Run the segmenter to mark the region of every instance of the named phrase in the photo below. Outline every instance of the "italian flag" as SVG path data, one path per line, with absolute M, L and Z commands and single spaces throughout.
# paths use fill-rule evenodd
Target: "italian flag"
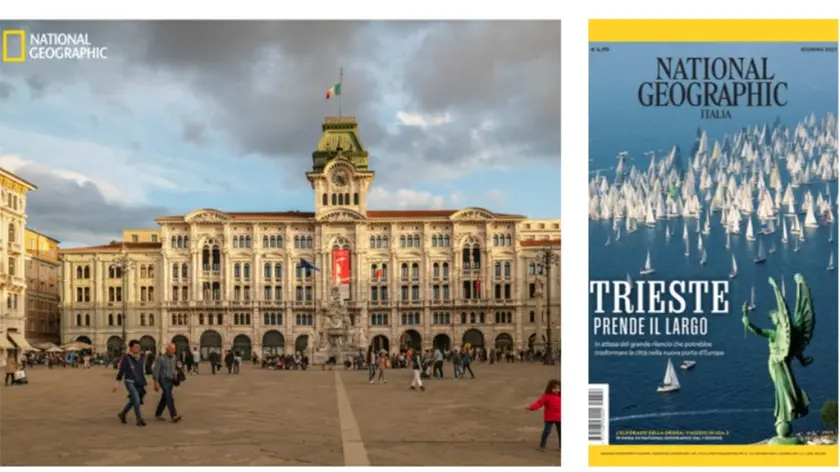
M 339 83 L 327 90 L 325 99 L 328 99 L 341 94 L 341 83 Z

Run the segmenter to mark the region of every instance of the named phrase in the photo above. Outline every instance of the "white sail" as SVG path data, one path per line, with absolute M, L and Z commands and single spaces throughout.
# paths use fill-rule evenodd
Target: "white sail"
M 827 268 L 829 270 L 834 270 L 834 251 L 832 250 L 830 254 L 829 262 Z
M 752 219 L 750 218 L 749 217 L 746 232 L 746 236 L 745 236 L 747 241 L 753 241 L 755 240 L 753 224 L 752 223 Z
M 665 374 L 663 381 L 663 386 L 670 386 L 674 390 L 681 388 L 679 382 L 676 371 L 670 358 L 669 358 Z

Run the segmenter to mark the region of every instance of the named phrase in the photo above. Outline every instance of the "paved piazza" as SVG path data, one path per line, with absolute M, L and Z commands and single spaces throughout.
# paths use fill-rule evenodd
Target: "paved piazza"
M 528 364 L 474 365 L 477 381 L 428 381 L 426 393 L 409 392 L 410 370 L 387 370 L 388 385 L 368 385 L 366 371 L 289 371 L 275 372 L 244 366 L 241 375 L 207 375 L 205 362 L 201 376 L 191 376 L 183 386 L 176 388 L 176 405 L 184 420 L 177 424 L 154 421 L 153 410 L 160 395 L 150 391 L 143 409 L 149 426 L 137 428 L 129 412 L 129 423 L 123 426 L 115 415 L 126 400 L 124 388 L 112 395 L 115 371 L 109 368 L 49 370 L 41 366 L 30 370 L 30 386 L 0 388 L 0 466 L 202 465 L 207 466 L 383 465 L 424 466 L 461 465 L 549 466 L 560 464 L 560 453 L 553 435 L 547 453 L 538 452 L 537 446 L 542 425 L 542 412 L 527 412 L 523 408 L 540 396 L 549 378 L 557 377 L 559 368 Z M 451 375 L 451 364 L 446 365 L 446 374 Z

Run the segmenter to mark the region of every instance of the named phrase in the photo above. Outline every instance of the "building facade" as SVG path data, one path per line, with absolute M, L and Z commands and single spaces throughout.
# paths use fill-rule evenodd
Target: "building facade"
M 27 216 L 26 209 L 27 192 L 36 190 L 36 186 L 10 172 L 0 168 L 0 363 L 5 364 L 6 351 L 20 344 L 23 349 L 29 347 L 24 338 L 26 311 L 25 307 L 27 286 L 25 270 L 25 260 L 24 239 Z
M 60 322 L 59 299 L 61 286 L 59 279 L 60 270 L 59 257 L 59 241 L 42 234 L 27 227 L 25 231 L 25 272 L 27 284 L 25 309 L 25 337 L 29 343 L 43 343 L 47 342 L 60 343 Z
M 542 346 L 549 328 L 559 344 L 560 292 L 560 219 L 538 220 L 476 208 L 453 210 L 403 211 L 367 210 L 367 193 L 374 178 L 354 117 L 326 118 L 307 178 L 313 187 L 314 212 L 233 213 L 203 208 L 184 215 L 157 218 L 159 242 L 132 240 L 103 246 L 62 250 L 62 341 L 89 341 L 99 350 L 121 350 L 123 323 L 128 339 L 139 339 L 146 347 L 160 350 L 163 343 L 200 347 L 202 354 L 231 348 L 260 354 L 312 350 L 324 325 L 323 316 L 334 283 L 342 284 L 356 343 L 394 351 L 404 346 L 452 348 L 468 342 L 474 346 L 525 349 L 530 345 Z M 543 271 L 545 252 L 554 254 L 555 270 Z M 349 265 L 336 264 L 339 254 L 349 254 Z M 306 269 L 307 262 L 320 270 Z

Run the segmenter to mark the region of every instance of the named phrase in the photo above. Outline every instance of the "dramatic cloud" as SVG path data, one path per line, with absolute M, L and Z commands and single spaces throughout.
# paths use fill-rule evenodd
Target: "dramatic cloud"
M 91 200 L 101 198 L 110 174 L 146 176 L 140 181 L 119 180 L 123 198 L 116 207 L 78 206 L 78 210 L 118 226 L 148 226 L 145 212 L 166 201 L 148 198 L 158 190 L 190 192 L 225 178 L 206 192 L 232 193 L 250 190 L 255 176 L 236 177 L 256 160 L 271 160 L 281 171 L 271 184 L 290 192 L 309 192 L 309 184 L 301 177 L 308 166 L 324 116 L 338 114 L 338 100 L 324 100 L 325 90 L 337 82 L 343 68 L 342 112 L 359 119 L 361 137 L 371 154 L 371 164 L 377 175 L 371 202 L 381 207 L 430 208 L 458 205 L 457 195 L 437 195 L 417 188 L 440 182 L 467 179 L 478 170 L 504 170 L 535 162 L 559 174 L 560 126 L 560 22 L 446 22 L 160 21 L 0 22 L 0 29 L 25 28 L 30 32 L 85 32 L 94 45 L 108 47 L 108 61 L 30 61 L 0 70 L 0 104 L 26 99 L 55 111 L 26 130 L 14 113 L 27 108 L 21 104 L 7 116 L 0 107 L 0 131 L 11 122 L 34 138 L 60 128 L 63 140 L 91 141 L 115 151 L 118 159 L 93 161 L 83 152 L 65 153 L 56 142 L 57 153 L 36 153 L 31 139 L 0 139 L 0 151 L 91 175 L 98 187 L 63 181 L 65 192 L 75 185 Z M 500 179 L 482 188 L 501 188 L 510 195 L 517 192 Z M 496 202 L 487 191 L 471 189 L 479 201 Z M 39 193 L 61 197 L 41 181 Z M 80 114 L 72 123 L 58 123 L 61 116 Z
M 27 225 L 45 234 L 52 235 L 72 244 L 102 244 L 110 240 L 121 239 L 122 229 L 136 227 L 152 227 L 154 218 L 170 213 L 165 207 L 152 205 L 130 206 L 108 200 L 94 182 L 82 176 L 58 170 L 49 170 L 35 164 L 12 160 L 11 156 L 2 156 L 0 160 L 4 167 L 13 169 L 16 174 L 31 182 L 37 182 L 38 189 L 28 194 L 27 202 L 28 220 Z

